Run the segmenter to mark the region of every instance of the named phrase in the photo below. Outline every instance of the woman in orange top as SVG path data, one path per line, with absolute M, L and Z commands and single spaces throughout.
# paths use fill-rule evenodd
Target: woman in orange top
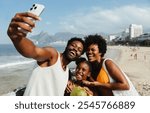
M 92 67 L 92 74 L 91 72 L 93 82 L 85 81 L 84 82 L 85 85 L 90 86 L 97 87 L 98 90 L 100 95 L 107 96 L 113 96 L 113 94 L 112 90 L 129 90 L 129 85 L 127 80 L 120 69 L 119 68 L 113 61 L 109 59 L 105 60 L 104 56 L 105 52 L 106 54 L 107 47 L 105 39 L 102 36 L 98 35 L 90 35 L 86 37 L 85 38 L 86 54 L 89 62 L 91 63 Z M 115 82 L 111 83 L 109 77 L 110 75 L 111 77 L 111 78 L 115 80 Z M 104 65 L 105 64 L 107 71 L 107 73 L 103 66 Z M 106 62 L 103 64 L 104 61 Z M 109 76 L 107 75 L 109 74 Z

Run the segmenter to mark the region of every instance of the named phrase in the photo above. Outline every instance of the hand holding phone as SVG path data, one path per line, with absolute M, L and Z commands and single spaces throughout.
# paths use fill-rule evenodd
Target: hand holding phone
M 38 16 L 40 16 L 43 11 L 45 8 L 45 6 L 41 4 L 33 4 L 32 6 L 28 11 L 28 12 Z M 17 28 L 22 31 L 26 34 L 29 33 L 25 30 L 20 28 Z M 33 19 L 29 17 L 33 22 L 34 20 Z M 27 25 L 28 25 L 28 24 L 27 23 Z

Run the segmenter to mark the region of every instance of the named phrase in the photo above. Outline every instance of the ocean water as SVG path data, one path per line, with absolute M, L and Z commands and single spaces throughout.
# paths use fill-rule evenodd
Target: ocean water
M 32 59 L 26 58 L 20 55 L 12 44 L 10 44 L 4 45 L 0 44 L 0 95 L 2 95 L 12 91 L 13 90 L 19 87 L 22 87 L 26 85 L 31 74 L 36 65 L 36 61 Z M 120 53 L 118 51 L 113 49 L 113 50 L 108 49 L 107 54 L 104 56 L 111 58 L 115 60 L 118 59 Z M 53 47 L 55 47 L 59 52 L 63 52 L 64 48 L 65 50 L 65 45 L 63 44 L 54 44 Z M 75 67 L 75 63 L 72 62 L 69 66 L 70 68 L 74 68 Z M 84 54 L 83 56 L 85 56 Z
M 34 62 L 36 62 L 32 59 L 26 58 L 20 55 L 12 44 L 0 44 L 0 69 L 5 68 L 11 67 L 15 68 L 14 67 L 19 65 L 30 64 Z M 62 45 L 56 45 L 53 47 L 56 47 L 58 51 L 62 52 L 64 48 L 64 46 Z
M 7 93 L 19 87 L 23 87 L 27 83 L 29 78 L 31 74 L 31 73 L 35 67 L 36 63 L 36 61 L 32 59 L 26 58 L 20 55 L 12 44 L 0 44 L 0 95 Z M 57 48 L 58 51 L 61 52 L 64 50 L 65 46 L 60 44 L 56 45 L 53 45 L 53 47 Z

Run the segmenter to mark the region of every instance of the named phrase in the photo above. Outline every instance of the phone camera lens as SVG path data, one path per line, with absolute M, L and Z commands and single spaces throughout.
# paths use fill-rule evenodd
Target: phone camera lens
M 33 4 L 33 8 L 35 5 L 36 4 Z
M 33 8 L 30 8 L 31 11 Z
M 37 7 L 34 7 L 35 10 Z

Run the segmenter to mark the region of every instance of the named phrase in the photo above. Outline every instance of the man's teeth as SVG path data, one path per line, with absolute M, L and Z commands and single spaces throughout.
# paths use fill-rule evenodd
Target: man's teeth
M 73 55 L 75 55 L 75 52 L 71 51 L 70 53 Z

